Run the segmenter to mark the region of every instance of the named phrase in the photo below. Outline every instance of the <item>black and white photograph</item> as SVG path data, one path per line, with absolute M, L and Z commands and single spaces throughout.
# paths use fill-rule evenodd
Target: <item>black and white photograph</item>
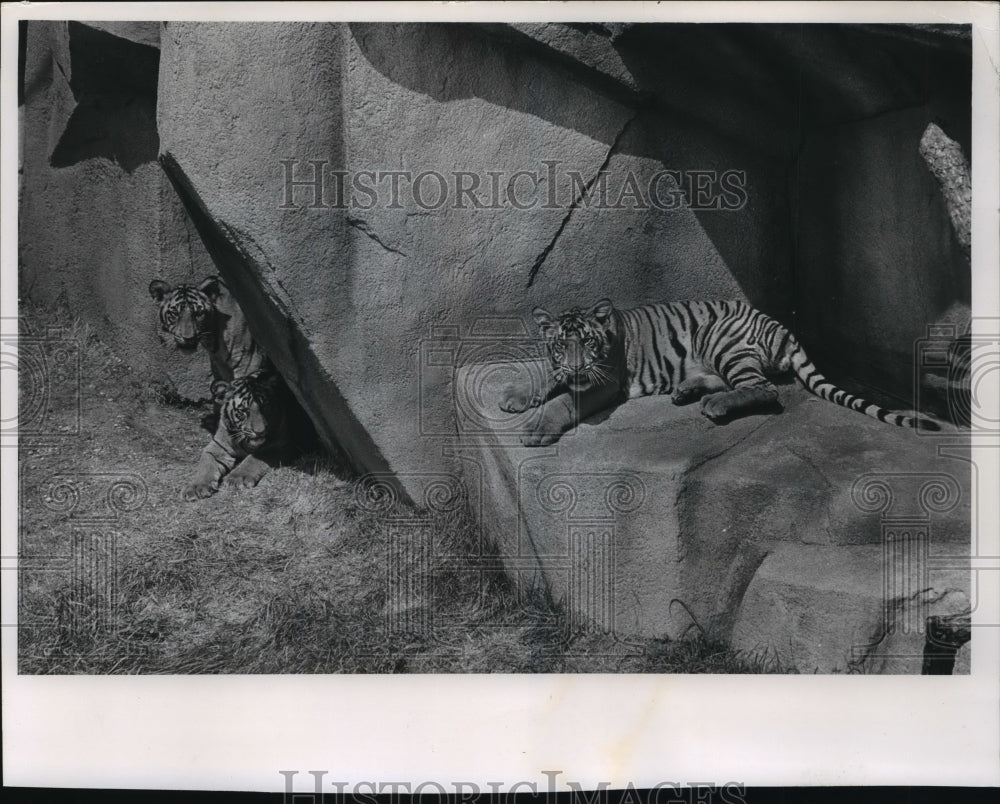
M 920 698 L 905 676 L 947 676 L 926 689 L 969 696 L 997 665 L 997 474 L 1000 307 L 997 297 L 997 12 L 964 3 L 876 4 L 838 20 L 830 4 L 794 4 L 758 20 L 747 7 L 715 18 L 706 4 L 520 4 L 412 4 L 311 4 L 289 12 L 221 3 L 212 9 L 81 4 L 4 11 L 3 461 L 4 676 L 26 683 L 189 684 L 229 691 L 258 676 L 346 693 L 356 676 L 377 703 L 382 683 L 398 690 L 509 684 L 696 683 L 710 705 L 713 687 L 801 691 L 799 675 Z M 261 769 L 279 791 L 301 764 Z M 988 744 L 947 749 L 977 763 Z M 996 760 L 975 778 L 997 778 Z

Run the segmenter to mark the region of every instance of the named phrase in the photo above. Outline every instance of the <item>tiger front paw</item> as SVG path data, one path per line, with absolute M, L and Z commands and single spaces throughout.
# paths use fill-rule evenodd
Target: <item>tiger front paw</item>
M 216 493 L 217 489 L 214 483 L 207 481 L 197 481 L 189 484 L 185 487 L 182 493 L 183 499 L 190 502 L 209 497 Z
M 226 477 L 224 482 L 228 488 L 237 489 L 247 489 L 255 487 L 269 470 L 269 464 L 250 454 Z
M 519 413 L 534 407 L 538 407 L 541 403 L 539 397 L 530 394 L 523 389 L 513 385 L 508 385 L 502 390 L 499 405 L 500 409 L 506 412 L 513 413 Z
M 235 490 L 254 488 L 258 483 L 260 478 L 241 475 L 229 475 L 224 482 L 226 488 L 237 489 Z
M 228 488 L 239 489 L 249 489 L 254 487 L 260 482 L 262 475 L 236 472 L 234 472 L 228 475 L 224 483 Z
M 727 397 L 730 395 L 726 392 L 720 392 L 704 396 L 701 401 L 701 413 L 709 419 L 713 421 L 724 418 L 729 414 L 730 410 Z
M 679 406 L 687 405 L 697 400 L 701 394 L 699 389 L 691 387 L 685 388 L 680 386 L 671 396 L 671 400 L 674 405 Z

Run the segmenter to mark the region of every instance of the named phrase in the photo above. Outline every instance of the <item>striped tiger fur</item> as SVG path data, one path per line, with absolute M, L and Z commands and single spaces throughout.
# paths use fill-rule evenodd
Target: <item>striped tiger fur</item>
M 935 430 L 940 428 L 932 421 L 893 413 L 833 385 L 817 369 L 793 335 L 776 321 L 743 301 L 697 301 L 675 302 L 618 310 L 605 298 L 588 310 L 572 308 L 555 317 L 540 307 L 532 311 L 552 363 L 551 385 L 544 393 L 532 395 L 513 385 L 503 390 L 499 407 L 507 412 L 520 412 L 532 407 L 544 407 L 536 428 L 521 439 L 528 446 L 549 444 L 585 418 L 624 399 L 656 394 L 671 394 L 674 404 L 687 404 L 701 399 L 701 412 L 716 423 L 753 410 L 766 409 L 777 402 L 778 390 L 767 377 L 791 370 L 808 390 L 821 398 L 896 426 Z
M 218 380 L 227 380 L 247 375 L 267 365 L 266 355 L 253 338 L 243 312 L 229 293 L 223 281 L 218 276 L 210 276 L 197 285 L 182 284 L 174 286 L 160 280 L 151 281 L 148 292 L 158 305 L 159 323 L 159 334 L 162 341 L 184 351 L 193 351 L 200 345 L 209 352 L 213 377 Z
M 225 477 L 227 485 L 247 488 L 255 486 L 270 468 L 264 457 L 275 457 L 288 446 L 287 421 L 290 393 L 279 375 L 272 369 L 262 369 L 231 381 L 219 380 L 212 383 L 213 396 L 220 407 L 218 427 L 210 442 L 203 450 L 193 478 L 183 491 L 184 499 L 191 500 L 208 497 L 217 491 L 220 481 Z

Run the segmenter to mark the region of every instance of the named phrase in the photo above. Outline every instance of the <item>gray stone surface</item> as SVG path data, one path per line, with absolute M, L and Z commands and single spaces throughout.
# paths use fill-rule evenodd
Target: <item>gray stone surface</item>
M 331 452 L 345 452 L 358 470 L 385 473 L 418 498 L 427 478 L 463 473 L 480 490 L 481 516 L 522 582 L 543 581 L 581 617 L 627 634 L 681 636 L 693 625 L 745 647 L 764 643 L 800 668 L 842 669 L 853 640 L 877 637 L 871 564 L 882 540 L 882 514 L 858 510 L 851 496 L 852 483 L 867 472 L 945 472 L 961 482 L 962 505 L 933 519 L 933 544 L 968 545 L 967 474 L 961 462 L 937 457 L 932 442 L 784 388 L 785 413 L 716 426 L 664 399 L 635 400 L 546 449 L 521 448 L 493 404 L 492 387 L 519 360 L 536 353 L 522 319 L 536 303 L 556 310 L 609 296 L 620 306 L 670 299 L 742 296 L 796 330 L 825 370 L 908 399 L 914 386 L 913 345 L 927 325 L 968 309 L 970 276 L 940 188 L 919 153 L 920 137 L 930 119 L 969 153 L 968 41 L 895 27 L 791 26 L 518 26 L 503 30 L 453 24 L 91 24 L 30 22 L 26 62 L 19 276 L 22 292 L 43 303 L 63 298 L 145 376 L 165 379 L 187 397 L 205 394 L 208 361 L 160 349 L 146 286 L 153 277 L 179 283 L 220 271 Z M 405 191 L 398 206 L 312 207 L 309 189 L 298 187 L 287 209 L 282 159 L 295 160 L 294 178 L 307 179 L 312 159 L 332 170 L 397 170 L 512 174 L 558 162 L 560 204 L 527 209 L 421 208 Z M 571 192 L 568 170 L 590 183 L 603 170 L 613 194 L 631 174 L 641 187 L 663 170 L 744 170 L 749 200 L 738 210 L 589 209 Z M 950 575 L 918 611 L 959 606 L 968 590 Z M 885 669 L 913 647 L 888 647 L 897 633 L 859 669 Z M 843 603 L 846 620 L 819 622 Z
M 970 466 L 963 460 L 937 456 L 937 442 L 815 398 L 796 385 L 781 386 L 782 414 L 749 416 L 718 427 L 701 416 L 696 405 L 677 408 L 666 396 L 634 399 L 585 423 L 549 448 L 523 448 L 517 438 L 538 413 L 502 414 L 494 408 L 502 385 L 516 377 L 536 383 L 545 367 L 537 362 L 520 365 L 468 365 L 459 372 L 457 386 L 466 483 L 480 490 L 482 525 L 501 547 L 510 572 L 525 586 L 541 582 L 581 620 L 621 636 L 682 637 L 694 626 L 743 650 L 766 651 L 804 672 L 833 672 L 851 669 L 913 671 L 913 665 L 866 647 L 881 634 L 884 577 L 893 578 L 905 595 L 917 589 L 899 573 L 883 557 L 883 526 L 887 521 L 926 521 L 933 555 L 968 555 Z M 920 590 L 928 616 L 968 604 L 968 572 L 933 568 L 933 584 Z M 859 484 L 884 474 L 892 496 L 880 510 L 876 486 L 863 493 Z M 928 481 L 937 482 L 945 500 L 928 503 L 919 491 Z M 888 593 L 888 606 L 898 606 L 896 592 Z M 855 647 L 857 669 L 846 664 Z M 909 641 L 895 653 L 914 649 Z
M 140 44 L 158 48 L 160 44 L 161 23 L 157 21 L 128 21 L 124 20 L 106 21 L 86 21 L 88 27 L 104 31 L 120 38 Z
M 146 287 L 155 277 L 174 283 L 199 280 L 216 271 L 180 203 L 155 160 L 157 151 L 155 123 L 156 49 L 77 23 L 31 21 L 28 25 L 25 77 L 23 191 L 19 217 L 19 279 L 21 295 L 40 303 L 60 301 L 89 324 L 141 375 L 166 384 L 188 399 L 210 398 L 211 373 L 206 355 L 192 356 L 162 347 L 157 336 L 157 314 Z M 114 71 L 140 62 L 152 83 L 143 83 L 136 72 L 114 81 Z M 140 38 L 152 39 L 148 25 L 143 25 Z
M 960 145 L 948 136 L 934 123 L 928 123 L 920 142 L 920 152 L 940 185 L 957 239 L 965 251 L 966 259 L 970 259 L 971 239 L 971 175 L 968 160 Z
M 953 675 L 969 675 L 972 671 L 971 667 L 972 659 L 972 644 L 971 641 L 960 647 L 956 654 Z
M 153 307 L 139 301 L 150 278 L 181 281 L 221 270 L 332 451 L 344 449 L 357 467 L 401 474 L 455 468 L 421 422 L 448 422 L 451 378 L 424 370 L 421 345 L 443 326 L 469 332 L 482 319 L 525 315 L 536 303 L 556 309 L 609 295 L 621 306 L 663 299 L 743 296 L 828 351 L 830 366 L 846 354 L 841 370 L 904 397 L 912 390 L 911 347 L 922 326 L 968 296 L 967 277 L 953 266 L 947 210 L 917 150 L 921 130 L 932 115 L 963 148 L 967 141 L 968 100 L 948 95 L 967 58 L 967 41 L 917 42 L 903 32 L 792 26 L 499 26 L 408 24 L 216 24 L 169 22 L 161 31 L 148 23 L 30 23 L 24 130 L 46 134 L 28 138 L 24 158 L 26 194 L 21 217 L 22 283 L 42 301 L 52 301 L 82 272 L 94 281 L 69 295 L 81 316 L 133 338 L 126 350 L 143 373 L 164 376 L 186 395 L 200 395 L 202 361 L 157 351 Z M 309 160 L 325 160 L 330 170 L 490 171 L 546 170 L 542 160 L 557 161 L 559 208 L 422 209 L 405 192 L 398 208 L 309 208 L 309 189 L 295 190 L 296 209 L 284 209 L 283 158 L 296 160 L 295 179 L 308 178 Z M 641 187 L 662 170 L 744 170 L 749 201 L 739 210 L 587 209 L 571 191 L 568 170 L 591 182 L 602 169 L 614 196 L 630 174 Z M 185 202 L 218 244 L 213 265 L 152 159 L 160 151 L 189 189 Z M 145 85 L 120 65 L 154 63 L 160 42 L 159 72 Z M 784 79 L 794 67 L 822 62 L 837 68 L 800 71 L 795 93 Z M 87 135 L 96 123 L 113 133 L 108 142 Z
M 624 25 L 583 23 L 556 25 L 541 23 L 511 23 L 506 25 L 498 24 L 483 26 L 509 41 L 517 41 L 518 36 L 525 37 L 552 51 L 577 66 L 592 70 L 619 84 L 625 89 L 637 94 L 639 89 L 621 55 L 614 46 L 614 38 L 629 26 Z
M 921 155 L 921 139 L 929 120 L 938 115 L 952 120 L 956 115 L 929 104 L 810 132 L 805 138 L 797 181 L 795 208 L 798 232 L 797 333 L 805 347 L 865 385 L 880 388 L 902 399 L 911 398 L 915 374 L 914 343 L 928 336 L 928 324 L 937 321 L 953 304 L 969 304 L 971 275 L 964 249 L 952 228 L 944 194 Z M 847 365 L 842 355 L 868 355 L 868 359 Z
M 556 63 L 509 48 L 471 27 L 433 25 L 169 24 L 163 41 L 158 115 L 162 152 L 177 164 L 213 227 L 253 256 L 257 269 L 234 259 L 219 266 L 243 307 L 260 310 L 259 336 L 332 446 L 338 441 L 360 469 L 408 474 L 454 468 L 438 437 L 427 437 L 426 421 L 443 422 L 454 437 L 449 394 L 452 375 L 426 370 L 420 346 L 440 327 L 458 327 L 464 335 L 483 319 L 524 314 L 535 304 L 585 303 L 609 293 L 624 305 L 667 296 L 741 296 L 741 289 L 692 211 L 569 210 L 569 177 L 561 173 L 562 209 L 420 209 L 405 191 L 396 210 L 383 203 L 368 210 L 309 209 L 310 190 L 296 190 L 297 209 L 283 209 L 283 158 L 297 159 L 296 178 L 309 178 L 309 159 L 328 160 L 331 168 L 384 170 L 493 171 L 544 170 L 541 159 L 557 160 L 589 181 L 604 166 L 619 180 L 629 168 L 646 177 L 677 153 L 687 165 L 697 154 L 691 129 L 668 138 L 637 118 L 635 110 L 596 94 L 586 82 Z M 287 325 L 302 350 L 288 350 Z
M 777 545 L 760 566 L 745 593 L 732 638 L 733 647 L 751 652 L 765 648 L 787 666 L 804 673 L 851 672 L 890 674 L 921 674 L 927 637 L 926 617 L 970 611 L 968 545 L 938 541 L 932 532 L 925 577 L 921 577 L 924 567 L 905 551 L 916 551 L 915 545 L 896 545 L 899 555 L 892 557 L 893 543 L 836 547 L 794 544 Z M 887 580 L 895 589 L 888 594 L 884 591 Z

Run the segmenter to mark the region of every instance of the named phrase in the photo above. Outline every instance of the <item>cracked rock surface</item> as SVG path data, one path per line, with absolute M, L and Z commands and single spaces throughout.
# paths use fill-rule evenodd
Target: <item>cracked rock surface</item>
M 691 210 L 586 209 L 575 201 L 605 171 L 613 203 L 631 170 L 643 186 L 663 164 L 658 142 L 704 142 L 701 133 L 663 133 L 646 142 L 663 121 L 646 119 L 622 100 L 597 94 L 591 82 L 547 52 L 515 50 L 474 26 L 395 24 L 210 26 L 170 22 L 162 43 L 158 114 L 162 152 L 184 179 L 188 212 L 213 232 L 235 232 L 241 247 L 215 258 L 266 349 L 309 413 L 329 450 L 343 449 L 359 472 L 389 472 L 414 498 L 426 473 L 456 471 L 458 462 L 442 452 L 442 438 L 454 435 L 453 368 L 483 346 L 475 332 L 494 329 L 493 320 L 525 318 L 536 303 L 559 309 L 612 294 L 624 306 L 659 297 L 740 297 L 743 292 Z M 538 198 L 530 209 L 519 209 L 505 195 L 514 191 L 527 202 L 534 186 L 522 172 L 539 173 Z M 376 179 L 376 172 L 410 171 L 394 191 L 390 178 Z M 288 202 L 286 174 L 297 183 Z M 449 332 L 450 343 L 436 343 L 440 332 Z M 760 259 L 770 277 L 774 261 Z M 348 176 L 338 189 L 336 170 Z M 554 166 L 551 189 L 546 162 Z

